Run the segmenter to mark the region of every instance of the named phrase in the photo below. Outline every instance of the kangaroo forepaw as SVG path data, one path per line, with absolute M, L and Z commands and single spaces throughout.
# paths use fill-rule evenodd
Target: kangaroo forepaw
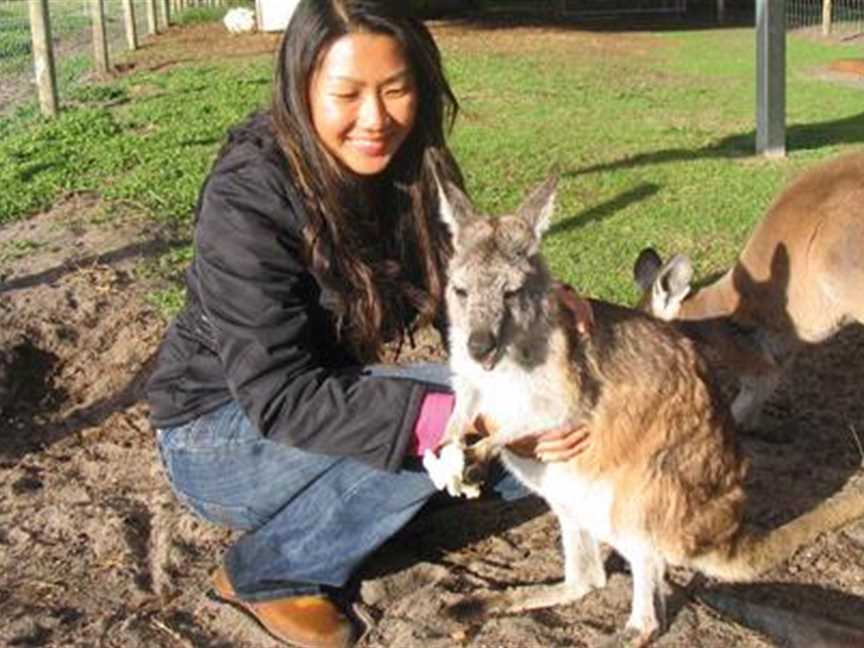
M 472 474 L 467 474 L 466 467 L 466 455 L 462 447 L 456 443 L 448 443 L 441 447 L 438 455 L 428 450 L 424 453 L 423 465 L 436 487 L 440 490 L 446 490 L 452 496 L 464 496 L 468 498 L 477 498 L 480 494 L 480 484 L 474 481 Z

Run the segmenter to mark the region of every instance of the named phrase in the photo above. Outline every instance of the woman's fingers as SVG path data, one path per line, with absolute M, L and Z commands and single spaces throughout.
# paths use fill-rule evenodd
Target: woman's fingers
M 561 461 L 566 461 L 577 456 L 586 449 L 590 435 L 589 429 L 585 426 L 555 429 L 539 436 L 535 452 L 537 458 L 544 462 Z

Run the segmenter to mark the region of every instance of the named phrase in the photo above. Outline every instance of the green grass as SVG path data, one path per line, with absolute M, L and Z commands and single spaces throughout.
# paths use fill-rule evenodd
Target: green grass
M 633 302 L 631 266 L 639 250 L 650 243 L 665 253 L 682 250 L 692 255 L 700 277 L 717 271 L 731 262 L 756 219 L 787 180 L 800 169 L 845 150 L 860 147 L 864 137 L 864 87 L 829 81 L 815 72 L 833 59 L 861 56 L 860 47 L 788 37 L 788 158 L 770 161 L 753 155 L 755 112 L 755 43 L 752 29 L 659 32 L 655 46 L 640 49 L 638 57 L 586 49 L 584 53 L 565 52 L 467 54 L 442 42 L 448 72 L 463 109 L 451 142 L 479 207 L 495 213 L 515 208 L 527 190 L 556 166 L 561 173 L 557 213 L 544 247 L 555 273 L 587 293 L 614 301 Z M 47 209 L 66 193 L 98 191 L 107 203 L 119 202 L 157 220 L 187 229 L 200 185 L 229 125 L 269 100 L 272 59 L 267 56 L 133 74 L 106 85 L 84 87 L 65 99 L 66 110 L 54 121 L 44 121 L 30 110 L 0 120 L 0 225 Z M 188 248 L 151 266 L 148 271 L 179 282 L 179 270 L 188 260 Z M 177 288 L 154 294 L 154 302 L 169 313 L 180 303 Z
M 44 245 L 40 242 L 28 239 L 19 239 L 6 242 L 0 246 L 0 263 L 8 263 L 26 257 Z
M 800 168 L 864 142 L 864 88 L 828 82 L 813 75 L 814 68 L 835 58 L 859 55 L 860 49 L 788 38 L 788 159 L 772 162 L 753 156 L 755 133 L 755 43 L 752 29 L 660 33 L 660 45 L 637 57 L 583 55 L 557 57 L 550 54 L 479 57 L 453 60 L 451 71 L 466 114 L 455 140 L 457 155 L 467 173 L 475 200 L 493 213 L 515 207 L 528 187 L 541 180 L 554 163 L 563 171 L 556 219 L 544 246 L 554 270 L 586 292 L 615 301 L 633 302 L 631 267 L 639 250 L 650 243 L 664 252 L 685 251 L 692 255 L 700 275 L 710 274 L 731 263 L 752 225 L 784 183 Z
M 110 85 L 83 86 L 65 98 L 68 107 L 57 119 L 48 121 L 36 117 L 0 120 L 0 182 L 7 189 L 0 194 L 0 224 L 49 208 L 62 194 L 98 190 L 105 199 L 133 203 L 157 219 L 184 219 L 189 217 L 202 179 L 227 126 L 266 101 L 269 91 L 270 67 L 263 63 L 230 68 L 188 67 L 168 73 L 139 74 Z

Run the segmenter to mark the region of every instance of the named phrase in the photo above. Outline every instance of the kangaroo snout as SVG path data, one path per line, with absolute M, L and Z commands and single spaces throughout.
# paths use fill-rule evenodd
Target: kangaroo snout
M 498 340 L 491 330 L 485 329 L 486 330 L 472 331 L 468 340 L 468 350 L 472 358 L 482 365 L 485 369 L 489 370 L 493 368 L 495 355 L 498 345 Z

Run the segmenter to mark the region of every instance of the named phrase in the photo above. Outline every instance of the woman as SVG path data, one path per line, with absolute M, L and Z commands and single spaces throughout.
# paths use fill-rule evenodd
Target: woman
M 332 600 L 361 562 L 410 520 L 436 490 L 416 458 L 438 444 L 453 402 L 444 365 L 387 368 L 377 364 L 385 344 L 409 339 L 415 329 L 440 319 L 449 237 L 437 214 L 435 175 L 462 185 L 461 175 L 445 144 L 444 129 L 452 125 L 458 106 L 443 73 L 438 49 L 423 24 L 404 14 L 402 3 L 361 0 L 303 0 L 298 6 L 280 44 L 272 108 L 233 129 L 203 187 L 197 208 L 193 260 L 187 274 L 187 305 L 168 329 L 148 392 L 159 447 L 173 490 L 191 509 L 212 522 L 247 531 L 229 550 L 213 578 L 215 595 L 252 615 L 275 637 L 302 646 L 345 646 L 351 642 L 352 626 Z M 584 432 L 578 428 L 545 432 L 535 449 L 548 460 L 566 459 L 579 451 Z M 492 484 L 499 493 L 525 494 L 508 478 Z

